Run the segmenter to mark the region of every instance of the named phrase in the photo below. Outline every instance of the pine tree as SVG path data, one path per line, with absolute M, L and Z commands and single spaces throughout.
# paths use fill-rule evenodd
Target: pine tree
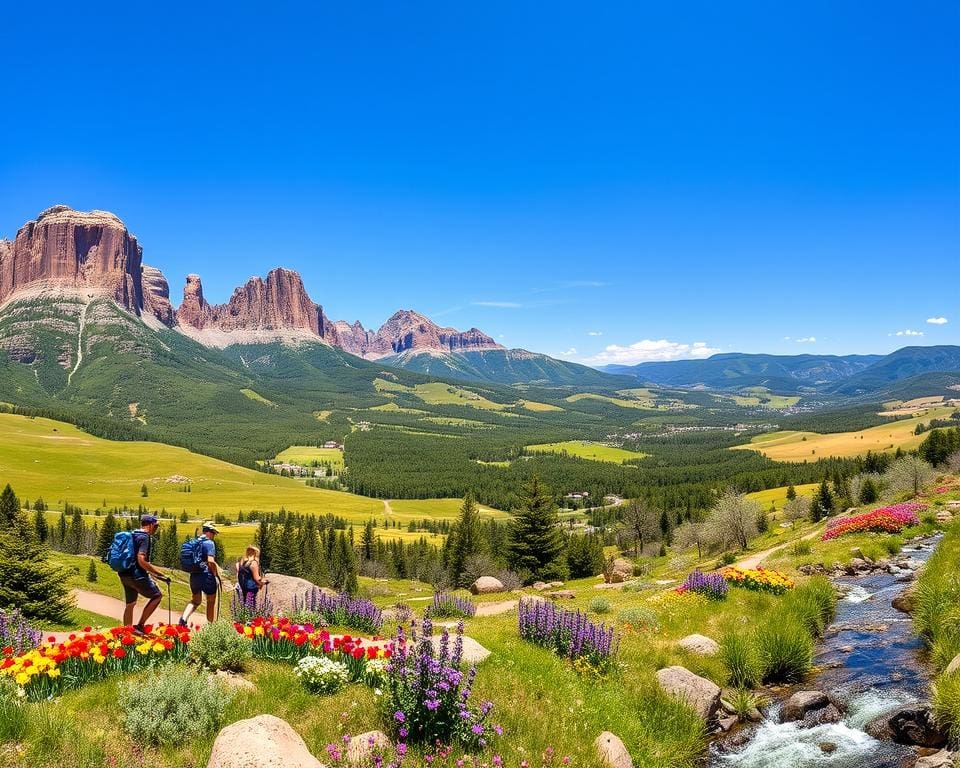
M 271 526 L 268 520 L 261 518 L 255 538 L 255 542 L 260 550 L 260 563 L 262 571 L 275 570 L 273 563 L 273 546 Z
M 472 493 L 468 492 L 463 501 L 458 522 L 448 538 L 450 548 L 449 555 L 450 561 L 448 567 L 452 583 L 457 586 L 470 586 L 464 582 L 464 570 L 468 558 L 483 551 L 483 531 L 476 504 Z
M 148 496 L 148 489 L 146 483 L 143 483 L 141 486 L 140 493 L 141 497 L 145 497 L 144 498 Z
M 49 561 L 49 549 L 37 538 L 35 526 L 19 508 L 19 503 L 11 487 L 7 485 L 0 495 L 0 520 L 4 523 L 0 530 L 0 605 L 19 607 L 27 617 L 63 622 L 69 615 L 69 587 L 63 572 Z
M 92 583 L 97 582 L 98 578 L 96 563 L 95 559 L 90 559 L 89 565 L 86 578 L 87 582 Z
M 374 559 L 375 537 L 372 519 L 366 523 L 361 540 L 361 544 L 363 556 L 363 560 L 368 561 Z
M 83 548 L 85 533 L 85 525 L 79 509 L 75 507 L 71 516 L 71 520 L 64 544 L 64 550 L 71 554 L 79 554 Z
M 558 519 L 554 499 L 547 488 L 538 477 L 534 476 L 528 483 L 521 487 L 519 497 L 520 504 L 512 525 L 508 556 L 510 566 L 530 580 L 537 579 L 545 580 L 566 578 L 566 564 L 563 557 L 565 550 L 564 534 L 556 524 Z
M 279 573 L 298 577 L 302 571 L 299 555 L 299 551 L 293 525 L 293 514 L 287 514 L 279 538 L 273 563 L 273 570 Z
M 117 522 L 112 509 L 107 514 L 100 529 L 96 546 L 96 555 L 103 559 L 107 557 L 114 537 L 118 530 Z
M 797 493 L 795 488 L 792 482 L 788 487 L 786 493 L 786 497 L 787 501 L 792 501 L 797 497 Z
M 49 536 L 49 526 L 47 522 L 45 514 L 41 509 L 35 508 L 34 517 L 34 528 L 39 541 L 42 543 L 46 543 Z
M 820 484 L 818 491 L 811 504 L 810 516 L 813 522 L 818 522 L 833 513 L 834 509 L 834 500 L 829 488 L 825 479 Z
M 879 496 L 876 484 L 872 478 L 868 477 L 863 480 L 863 481 L 860 487 L 858 501 L 862 504 L 871 504 L 877 501 Z

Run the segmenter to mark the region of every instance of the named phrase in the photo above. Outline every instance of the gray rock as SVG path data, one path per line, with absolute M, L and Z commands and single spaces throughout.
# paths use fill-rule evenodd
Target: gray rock
M 719 653 L 720 647 L 718 643 L 712 639 L 706 636 L 698 634 L 692 634 L 683 638 L 678 642 L 678 646 L 682 649 L 693 654 L 703 656 L 713 656 Z
M 960 654 L 957 654 L 947 666 L 944 672 L 944 675 L 948 676 L 960 671 Z
M 829 697 L 821 691 L 812 690 L 795 692 L 784 704 L 781 711 L 781 722 L 790 722 L 803 720 L 808 712 L 821 709 L 829 705 L 830 701 Z
M 622 740 L 611 732 L 605 731 L 600 734 L 595 741 L 595 747 L 601 763 L 609 768 L 633 768 L 632 759 Z
M 500 593 L 505 591 L 504 584 L 494 577 L 486 576 L 481 576 L 470 586 L 470 590 L 474 595 Z
M 909 587 L 895 597 L 891 602 L 892 607 L 898 611 L 908 614 L 912 614 L 915 606 L 914 590 Z
M 932 754 L 919 758 L 914 767 L 915 768 L 952 768 L 955 764 L 955 754 L 945 749 Z
M 946 735 L 936 722 L 930 704 L 912 703 L 903 705 L 869 722 L 864 729 L 868 734 L 879 740 L 885 740 L 907 745 L 935 748 L 944 746 L 946 742 Z
M 665 693 L 675 699 L 684 702 L 690 706 L 705 720 L 709 720 L 714 717 L 719 707 L 721 689 L 713 682 L 697 675 L 681 666 L 672 666 L 659 670 L 656 674 L 657 683 Z
M 491 652 L 474 639 L 467 636 L 463 636 L 463 646 L 462 659 L 467 665 L 479 664 L 491 655 Z M 441 639 L 440 635 L 434 635 L 431 640 L 435 648 L 439 650 Z M 452 650 L 454 639 L 451 637 L 449 641 L 449 646 Z
M 303 740 L 290 725 L 283 720 L 271 715 L 260 715 L 253 718 L 235 722 L 223 728 L 214 742 L 207 768 L 324 768 L 323 764 L 310 753 Z
M 352 737 L 346 748 L 346 760 L 352 765 L 362 765 L 369 764 L 375 754 L 383 755 L 392 743 L 390 738 L 380 730 L 374 730 Z

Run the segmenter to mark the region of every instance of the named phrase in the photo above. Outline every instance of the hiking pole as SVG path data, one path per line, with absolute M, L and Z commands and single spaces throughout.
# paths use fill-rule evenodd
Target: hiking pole
M 217 600 L 217 621 L 221 620 L 220 619 L 221 601 L 222 600 L 223 588 L 221 577 L 220 577 L 219 572 L 216 577 L 218 585 Z
M 171 588 L 171 577 L 167 576 L 166 579 L 166 584 L 168 596 L 168 627 L 172 622 L 172 611 Z

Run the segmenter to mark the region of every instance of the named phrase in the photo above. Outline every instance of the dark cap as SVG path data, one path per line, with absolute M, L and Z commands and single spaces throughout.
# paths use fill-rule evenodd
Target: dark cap
M 143 514 L 140 519 L 141 525 L 146 525 L 155 524 L 159 522 L 158 518 L 151 514 Z

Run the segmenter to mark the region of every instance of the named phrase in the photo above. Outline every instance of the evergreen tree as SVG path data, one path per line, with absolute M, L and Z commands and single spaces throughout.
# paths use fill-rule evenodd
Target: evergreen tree
M 871 504 L 876 502 L 879 496 L 877 486 L 873 479 L 867 476 L 863 481 L 860 487 L 858 501 L 862 504 Z
M 298 542 L 294 532 L 294 520 L 292 514 L 287 514 L 285 518 L 278 541 L 273 562 L 273 570 L 279 573 L 299 577 L 302 571 L 299 554 Z
M 375 539 L 373 521 L 369 520 L 365 525 L 361 544 L 363 556 L 363 560 L 369 561 L 374 559 Z
M 356 557 L 347 535 L 342 531 L 337 531 L 335 538 L 331 568 L 331 583 L 334 588 L 350 594 L 355 594 L 357 590 L 357 568 Z
M 102 559 L 106 559 L 114 537 L 118 530 L 117 522 L 112 509 L 107 514 L 100 529 L 96 545 L 96 550 L 95 554 Z
M 597 575 L 602 572 L 605 564 L 602 538 L 596 535 L 589 534 L 587 535 L 572 535 L 568 537 L 567 560 L 570 578 L 583 578 Z
M 0 518 L 4 523 L 0 530 L 0 605 L 18 607 L 28 617 L 59 622 L 63 622 L 69 615 L 69 588 L 64 572 L 49 562 L 49 549 L 37 538 L 35 526 L 19 508 L 19 503 L 11 487 L 7 485 L 0 495 Z
M 810 515 L 812 522 L 818 522 L 827 516 L 831 515 L 834 511 L 835 503 L 826 480 L 822 480 L 818 490 L 811 503 Z
M 788 487 L 786 493 L 786 497 L 787 501 L 792 501 L 797 497 L 797 493 L 795 487 L 792 482 Z
M 661 535 L 661 541 L 667 546 L 672 544 L 673 526 L 669 516 L 666 510 L 662 510 L 659 523 Z
M 566 579 L 566 564 L 563 556 L 566 548 L 563 533 L 557 526 L 557 513 L 554 499 L 539 477 L 535 476 L 521 488 L 519 495 L 519 506 L 512 525 L 508 556 L 510 566 L 530 580 L 539 580 Z
M 75 507 L 73 510 L 70 523 L 64 543 L 64 550 L 71 554 L 78 554 L 82 552 L 84 543 L 85 533 L 85 526 L 79 508 Z
M 255 537 L 255 542 L 260 550 L 260 563 L 262 571 L 274 570 L 273 563 L 273 546 L 271 526 L 267 519 L 261 519 Z
M 56 541 L 58 546 L 63 548 L 67 539 L 67 522 L 65 508 L 60 514 L 57 525 L 57 534 Z
M 90 559 L 89 565 L 86 578 L 87 582 L 93 583 L 97 582 L 98 578 L 96 563 L 95 559 Z
M 40 508 L 35 508 L 34 515 L 34 528 L 39 541 L 42 543 L 46 543 L 49 537 L 49 526 L 46 519 L 45 513 Z
M 146 483 L 143 483 L 141 486 L 140 493 L 141 497 L 145 497 L 144 498 L 148 496 L 148 489 Z
M 460 511 L 460 517 L 455 527 L 448 538 L 450 550 L 450 561 L 448 567 L 452 583 L 456 586 L 470 586 L 464 582 L 464 575 L 465 565 L 468 558 L 483 551 L 483 536 L 482 525 L 472 493 L 468 492 L 464 498 Z

